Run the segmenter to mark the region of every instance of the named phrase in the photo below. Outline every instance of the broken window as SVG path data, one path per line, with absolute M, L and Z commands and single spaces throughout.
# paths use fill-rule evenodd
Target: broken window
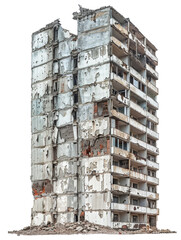
M 77 119 L 77 111 L 75 109 L 72 111 L 73 119 L 75 122 Z
M 113 137 L 112 140 L 112 145 L 113 147 L 117 147 L 121 149 L 127 150 L 127 142 L 125 142 L 120 139 Z
M 56 92 L 58 91 L 58 81 L 54 81 L 53 84 L 53 91 Z
M 127 150 L 127 142 L 123 142 L 123 149 L 126 150 Z
M 133 222 L 136 223 L 138 222 L 138 216 L 137 215 L 133 215 Z
M 53 58 L 56 59 L 58 58 L 58 47 L 54 47 L 53 52 Z
M 133 184 L 133 188 L 137 188 L 136 189 L 138 188 L 138 184 L 134 183 Z
M 77 82 L 78 76 L 77 74 L 73 74 L 73 86 L 77 86 Z
M 74 104 L 78 103 L 78 93 L 74 93 L 73 95 L 74 99 Z
M 132 201 L 133 205 L 138 205 L 138 200 L 137 199 L 133 199 Z
M 113 216 L 113 220 L 114 222 L 118 222 L 118 214 L 114 214 Z
M 133 84 L 133 76 L 130 75 L 130 83 Z
M 57 96 L 54 96 L 53 99 L 53 108 L 56 109 L 57 107 L 58 100 Z
M 112 66 L 112 72 L 116 74 L 116 67 L 113 63 Z
M 118 197 L 117 196 L 113 196 L 113 203 L 118 203 Z
M 113 161 L 113 165 L 115 166 L 119 166 L 119 165 L 118 161 Z
M 152 177 L 156 177 L 156 172 L 154 171 L 152 171 Z
M 133 85 L 138 88 L 139 88 L 139 83 L 135 78 L 134 81 Z
M 54 41 L 58 40 L 58 26 L 57 26 L 55 27 L 54 28 Z
M 120 113 L 124 114 L 124 107 L 119 107 L 118 110 Z
M 114 97 L 117 93 L 118 92 L 114 89 L 112 89 L 112 95 L 114 95 Z
M 122 79 L 123 77 L 123 72 L 119 67 L 118 70 L 118 77 L 119 75 Z
M 79 57 L 75 56 L 73 58 L 73 64 L 74 68 L 77 68 L 78 66 L 78 58 Z
M 74 222 L 78 222 L 78 215 L 76 214 L 74 214 Z
M 129 167 L 129 161 L 127 160 L 119 160 L 119 165 L 120 167 L 128 169 Z
M 113 184 L 117 184 L 118 186 L 118 179 L 113 178 Z
M 149 208 L 153 208 L 152 209 L 156 208 L 156 201 L 148 201 L 148 204 Z
M 111 127 L 114 128 L 116 127 L 116 120 L 112 118 L 111 121 Z
M 57 146 L 53 147 L 53 156 L 54 162 L 57 158 L 57 147 L 55 147 Z
M 148 191 L 151 192 L 156 193 L 156 187 L 154 186 L 148 185 Z

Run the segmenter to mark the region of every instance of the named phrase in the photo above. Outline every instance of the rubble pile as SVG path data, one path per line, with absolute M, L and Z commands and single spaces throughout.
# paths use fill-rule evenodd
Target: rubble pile
M 9 233 L 13 233 L 19 235 L 38 235 L 59 234 L 152 234 L 171 233 L 176 233 L 175 231 L 171 231 L 168 229 L 164 230 L 160 230 L 156 228 L 150 228 L 144 227 L 138 230 L 118 229 L 113 229 L 109 227 L 106 227 L 88 222 L 89 221 L 85 221 L 83 222 L 78 222 L 62 224 L 51 224 L 39 226 L 29 226 L 17 231 L 16 230 L 7 232 Z
M 10 231 L 7 233 L 14 233 L 18 235 L 38 235 L 57 234 L 80 234 L 78 233 L 84 234 L 88 234 L 88 233 L 92 234 L 96 233 L 96 234 L 100 233 L 111 234 L 118 234 L 118 231 L 114 229 L 107 227 L 102 226 L 91 223 L 87 221 L 83 222 L 78 222 L 62 224 L 58 224 L 52 225 L 52 224 L 40 226 L 32 226 L 26 227 L 21 230 L 17 231 Z

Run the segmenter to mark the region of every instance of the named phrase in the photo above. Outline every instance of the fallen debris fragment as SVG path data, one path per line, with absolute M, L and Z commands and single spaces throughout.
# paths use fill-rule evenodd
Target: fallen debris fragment
M 149 228 L 144 227 L 138 230 L 119 229 L 112 229 L 112 228 L 99 225 L 91 223 L 87 221 L 83 222 L 78 222 L 62 224 L 57 224 L 53 225 L 53 224 L 38 226 L 29 226 L 25 227 L 21 230 L 19 230 L 9 231 L 8 233 L 20 235 L 38 235 L 59 234 L 108 234 L 152 234 L 171 233 L 176 233 L 175 231 L 171 231 L 168 229 L 161 229 L 161 230 L 154 228 Z

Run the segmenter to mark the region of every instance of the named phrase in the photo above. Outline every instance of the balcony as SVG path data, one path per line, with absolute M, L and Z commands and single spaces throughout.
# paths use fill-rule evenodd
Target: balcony
M 119 66 L 121 66 L 127 73 L 129 69 L 126 63 L 125 63 L 120 59 L 114 55 L 111 56 L 111 61 L 115 63 Z
M 159 154 L 159 149 L 156 147 L 147 143 L 147 150 L 155 154 Z
M 111 112 L 111 117 L 116 117 L 118 119 L 123 121 L 127 123 L 129 122 L 129 120 L 128 116 L 125 115 L 119 112 L 118 112 L 114 109 L 112 109 Z
M 117 147 L 111 147 L 111 154 L 117 155 L 118 156 L 122 156 L 120 157 L 127 159 L 125 158 L 129 158 L 129 154 L 131 154 L 127 151 Z
M 131 118 L 130 119 L 130 125 L 139 130 L 140 132 L 145 133 L 146 131 L 146 127 L 135 120 Z
M 136 156 L 132 153 L 130 153 L 130 157 L 131 161 L 143 166 L 146 166 L 146 162 L 145 159 L 144 159 L 140 156 Z
M 111 128 L 111 135 L 112 135 L 126 141 L 128 141 L 130 137 L 129 134 L 123 132 L 115 128 Z
M 159 198 L 159 194 L 158 193 L 148 192 L 147 193 L 147 198 L 151 199 L 152 200 L 158 200 Z
M 114 28 L 115 26 L 115 30 L 116 28 L 121 34 L 127 38 L 128 37 L 128 33 L 127 29 L 126 29 L 118 23 L 115 19 L 111 18 L 110 21 L 110 23 Z
M 159 91 L 157 87 L 152 84 L 151 82 L 147 81 L 147 87 L 149 88 L 158 95 Z
M 136 36 L 131 33 L 130 32 L 129 37 L 130 39 L 136 43 L 136 41 L 141 49 L 142 47 L 142 49 L 145 53 L 145 46 Z
M 150 65 L 146 64 L 146 70 L 149 71 L 149 72 L 153 77 L 154 78 L 158 79 L 158 75 L 157 71 L 153 69 Z
M 136 87 L 134 85 L 130 84 L 130 90 L 134 93 L 139 97 L 146 101 L 146 94 Z
M 138 73 L 134 68 L 130 67 L 130 74 L 132 75 L 141 82 L 145 84 L 146 84 L 146 82 L 145 78 L 142 77 L 141 74 Z
M 129 212 L 139 213 L 146 214 L 147 208 L 145 207 L 134 205 L 128 205 L 130 206 L 129 210 L 131 211 Z
M 147 214 L 153 215 L 151 214 L 155 215 L 159 215 L 159 209 L 155 208 L 156 209 L 148 208 L 147 209 Z
M 128 195 L 129 191 L 129 187 L 117 185 L 118 184 L 112 184 L 112 191 L 116 192 L 127 193 Z
M 158 124 L 159 121 L 157 117 L 148 112 L 147 113 L 147 118 L 157 124 Z
M 147 182 L 152 183 L 150 184 L 158 185 L 159 183 L 159 179 L 155 177 L 152 177 L 147 175 Z
M 148 136 L 150 136 L 157 140 L 159 139 L 159 134 L 158 133 L 154 131 L 149 128 L 147 128 L 147 132 Z
M 129 211 L 129 206 L 131 205 L 127 204 L 115 203 L 111 203 L 111 208 L 112 210 L 123 211 Z
M 116 97 L 118 101 L 126 105 L 127 107 L 129 104 L 129 99 L 119 94 L 117 94 Z
M 150 60 L 151 58 L 155 63 L 157 66 L 158 62 L 158 58 L 154 55 L 146 48 L 146 54 L 149 58 L 150 56 Z
M 153 99 L 147 95 L 147 103 L 154 107 L 156 109 L 160 108 L 159 107 L 159 104 Z
M 130 188 L 130 195 L 137 196 L 145 198 L 147 197 L 147 192 L 139 189 L 134 188 Z
M 112 36 L 111 39 L 112 42 L 118 47 L 122 49 L 125 53 L 126 54 L 128 54 L 128 47 L 116 38 L 117 37 Z
M 136 179 L 142 181 L 146 182 L 147 178 L 147 175 L 137 172 L 133 171 L 130 171 L 130 178 Z
M 147 117 L 146 116 L 146 111 L 141 107 L 139 105 L 132 101 L 130 101 L 130 108 L 135 111 L 138 112 L 136 113 L 140 115 L 139 116 Z
M 137 145 L 140 149 L 144 150 L 142 149 L 146 149 L 147 144 L 145 144 L 147 143 L 143 141 L 136 138 L 132 136 L 130 137 L 130 141 L 133 145 Z
M 123 211 L 135 213 L 145 214 L 148 213 L 146 214 L 151 214 L 158 215 L 159 213 L 159 209 L 154 209 L 146 207 L 134 205 L 129 204 L 115 203 L 111 203 L 111 210 L 116 211 Z
M 118 84 L 118 89 L 120 84 L 121 85 L 125 87 L 127 89 L 129 89 L 129 83 L 125 80 L 119 76 L 112 72 L 111 74 L 111 78 L 114 82 L 115 81 L 116 84 Z
M 130 54 L 131 67 L 133 67 L 137 71 L 139 72 L 145 70 L 146 66 L 145 65 L 145 59 L 141 56 L 136 55 L 135 51 L 131 49 L 130 50 L 129 52 Z
M 129 176 L 129 169 L 123 168 L 116 166 L 112 165 L 111 168 L 111 172 L 115 174 L 125 176 Z
M 146 162 L 148 167 L 150 167 L 150 168 L 158 170 L 159 168 L 159 164 L 155 162 L 151 161 L 147 159 Z

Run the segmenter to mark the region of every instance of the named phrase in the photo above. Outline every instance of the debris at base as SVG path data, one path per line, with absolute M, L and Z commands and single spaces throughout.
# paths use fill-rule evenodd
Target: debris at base
M 9 231 L 8 233 L 20 235 L 38 235 L 59 234 L 151 234 L 172 233 L 176 233 L 175 231 L 171 231 L 168 229 L 165 230 L 163 229 L 160 230 L 156 228 L 148 228 L 144 227 L 138 230 L 118 229 L 112 229 L 112 228 L 99 225 L 91 223 L 87 221 L 83 222 L 78 222 L 62 224 L 53 224 L 38 226 L 29 226 L 25 227 L 21 230 L 19 230 Z

